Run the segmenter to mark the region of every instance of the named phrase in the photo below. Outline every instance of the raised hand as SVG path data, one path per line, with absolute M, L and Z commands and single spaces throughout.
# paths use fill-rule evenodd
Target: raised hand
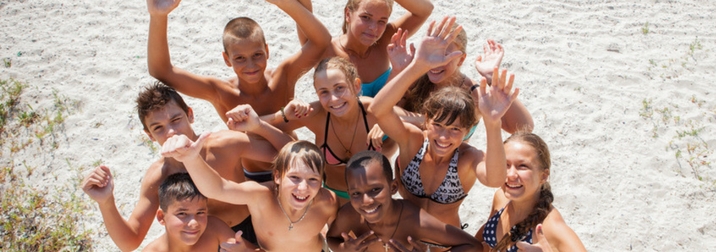
M 399 72 L 406 68 L 410 63 L 413 59 L 416 50 L 414 44 L 410 43 L 410 50 L 409 52 L 406 43 L 409 32 L 407 31 L 403 31 L 400 27 L 395 34 L 391 38 L 391 43 L 387 47 L 389 58 L 393 71 Z
M 377 123 L 371 129 L 367 136 L 366 143 L 366 145 L 370 145 L 372 143 L 373 147 L 379 152 L 382 147 L 383 141 L 383 137 L 386 136 L 384 132 Z
M 483 45 L 483 54 L 476 57 L 475 63 L 475 67 L 478 72 L 482 76 L 487 79 L 487 84 L 491 85 L 492 76 L 494 68 L 498 68 L 500 65 L 504 55 L 504 51 L 502 45 L 498 43 L 493 40 L 489 39 L 486 44 Z
M 447 47 L 452 43 L 462 29 L 462 26 L 459 26 L 454 29 L 455 17 L 444 17 L 436 27 L 434 20 L 429 24 L 427 35 L 423 38 L 418 46 L 415 56 L 417 63 L 425 65 L 429 68 L 435 68 L 447 64 L 448 62 L 461 56 L 462 52 L 458 50 L 451 52 L 446 52 Z
M 377 237 L 375 237 L 368 239 L 368 237 L 372 236 L 375 232 L 371 231 L 359 236 L 361 237 L 354 238 L 344 232 L 341 233 L 342 238 L 343 236 L 344 242 L 340 245 L 344 250 L 351 251 L 365 251 L 369 245 L 379 240 Z
M 541 224 L 538 224 L 533 233 L 532 241 L 536 241 L 536 244 L 530 244 L 526 242 L 521 241 L 516 244 L 518 251 L 533 252 L 552 252 L 552 248 L 544 235 Z
M 520 89 L 516 88 L 513 93 L 512 88 L 514 80 L 514 74 L 508 74 L 506 69 L 503 69 L 500 73 L 499 68 L 493 68 L 493 85 L 488 86 L 485 79 L 482 79 L 479 89 L 473 89 L 472 94 L 474 99 L 476 99 L 480 111 L 486 123 L 493 123 L 500 120 L 512 103 L 517 97 Z
M 109 168 L 103 165 L 97 167 L 89 174 L 85 177 L 82 183 L 82 190 L 93 200 L 99 203 L 103 203 L 111 198 L 113 194 L 113 180 L 111 172 Z
M 163 157 L 169 157 L 174 159 L 180 162 L 184 162 L 193 158 L 198 158 L 203 145 L 206 140 L 210 135 L 210 133 L 203 133 L 195 142 L 184 135 L 175 135 L 166 140 L 162 148 L 161 153 Z
M 222 252 L 232 252 L 251 251 L 255 251 L 252 249 L 247 247 L 245 242 L 241 236 L 242 236 L 242 231 L 237 231 L 234 238 L 230 238 L 227 242 L 221 242 L 219 251 Z
M 147 5 L 149 14 L 152 15 L 164 15 L 164 16 L 168 15 L 171 11 L 177 7 L 181 0 L 147 0 Z
M 228 119 L 227 122 L 227 126 L 230 130 L 250 132 L 260 127 L 260 119 L 258 115 L 249 104 L 242 104 L 229 111 L 225 114 Z
M 284 113 L 286 117 L 289 121 L 292 120 L 298 119 L 303 117 L 306 116 L 313 111 L 313 108 L 307 103 L 297 99 L 294 99 L 289 102 L 284 109 L 283 113 Z
M 394 239 L 390 239 L 389 243 L 388 244 L 393 250 L 403 252 L 420 252 L 421 245 L 415 242 L 412 238 L 412 237 L 408 236 L 408 239 L 407 237 L 408 242 L 413 248 L 412 250 L 408 248 L 398 241 Z

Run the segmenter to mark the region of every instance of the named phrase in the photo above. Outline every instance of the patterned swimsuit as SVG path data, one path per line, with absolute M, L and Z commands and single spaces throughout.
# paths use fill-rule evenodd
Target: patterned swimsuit
M 412 194 L 421 198 L 428 198 L 433 201 L 442 204 L 448 204 L 457 202 L 463 199 L 467 196 L 460 181 L 457 168 L 459 151 L 456 149 L 452 158 L 450 161 L 446 174 L 443 181 L 434 193 L 430 195 L 426 195 L 420 174 L 419 169 L 428 145 L 428 139 L 425 139 L 422 147 L 404 170 L 401 177 L 401 181 L 405 188 Z

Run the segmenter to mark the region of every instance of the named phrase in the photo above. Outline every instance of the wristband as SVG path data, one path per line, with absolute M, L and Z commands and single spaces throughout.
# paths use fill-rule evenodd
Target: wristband
M 283 118 L 284 122 L 287 122 L 285 123 L 289 122 L 289 121 L 286 116 L 284 110 L 285 107 L 281 107 L 280 110 L 281 114 Z

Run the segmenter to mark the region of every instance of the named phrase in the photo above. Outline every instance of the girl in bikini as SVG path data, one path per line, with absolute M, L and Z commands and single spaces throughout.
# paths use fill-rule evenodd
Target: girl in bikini
M 414 82 L 397 105 L 411 112 L 419 112 L 422 108 L 423 103 L 438 90 L 452 86 L 469 91 L 471 87 L 480 82 L 472 79 L 459 70 L 466 58 L 467 38 L 465 31 L 461 30 L 454 41 L 448 46 L 447 51 L 460 51 L 464 53 L 458 58 L 452 60 L 446 64 L 430 70 Z M 494 68 L 499 67 L 505 51 L 500 44 L 492 40 L 488 40 L 484 47 L 484 54 L 477 57 L 475 64 L 477 72 L 491 85 Z M 513 133 L 518 130 L 531 131 L 534 126 L 531 114 L 519 100 L 514 101 L 502 118 L 502 129 L 509 133 Z M 402 59 L 410 57 L 405 50 L 399 50 L 390 54 L 391 64 L 396 68 L 402 69 L 410 62 Z M 382 147 L 382 132 L 375 132 L 371 137 L 372 144 L 377 147 Z M 406 38 L 401 31 L 393 37 L 392 43 L 396 45 L 400 44 L 404 46 Z M 475 131 L 478 125 L 474 125 L 463 140 L 468 141 Z M 420 127 L 423 122 L 419 120 L 412 123 Z M 477 117 L 478 123 L 482 116 L 477 109 Z
M 336 220 L 331 226 L 327 234 L 327 241 L 330 247 L 334 251 L 425 251 L 425 246 L 421 242 L 428 239 L 454 251 L 479 251 L 482 247 L 478 241 L 459 228 L 443 223 L 422 209 L 405 200 L 390 197 L 397 192 L 398 183 L 393 179 L 392 169 L 389 161 L 383 154 L 373 151 L 363 151 L 353 156 L 348 163 L 346 170 L 346 179 L 351 197 L 350 204 L 346 204 L 339 210 Z
M 309 104 L 296 100 L 289 103 L 287 107 L 271 115 L 261 117 L 285 132 L 301 127 L 306 127 L 315 134 L 315 142 L 320 148 L 325 157 L 327 165 L 325 174 L 326 178 L 324 187 L 334 191 L 339 198 L 341 205 L 348 202 L 347 187 L 344 178 L 346 161 L 355 153 L 365 150 L 376 150 L 371 144 L 367 144 L 365 140 L 370 129 L 377 124 L 377 118 L 366 111 L 366 107 L 372 104 L 373 98 L 358 95 L 360 83 L 355 67 L 345 59 L 338 57 L 324 59 L 319 63 L 314 72 L 314 87 L 319 99 Z
M 358 89 L 365 96 L 374 97 L 377 93 L 387 82 L 392 75 L 391 66 L 386 49 L 390 43 L 391 37 L 399 28 L 410 32 L 409 36 L 419 29 L 432 13 L 433 5 L 429 0 L 347 0 L 344 12 L 343 34 L 332 39 L 332 46 L 328 47 L 324 53 L 323 58 L 338 56 L 347 59 L 355 65 L 362 80 L 362 87 Z M 393 9 L 393 2 L 397 2 L 406 10 L 405 14 L 392 22 L 388 22 Z M 303 5 L 312 11 L 311 0 L 300 0 Z M 299 30 L 299 38 L 303 44 L 307 41 Z M 401 69 L 392 69 L 400 71 Z
M 162 155 L 183 162 L 192 179 L 201 192 L 207 197 L 237 205 L 247 205 L 257 237 L 258 245 L 239 243 L 250 248 L 257 246 L 266 251 L 322 251 L 323 239 L 320 233 L 327 223 L 332 223 L 338 208 L 338 203 L 333 193 L 321 187 L 323 178 L 324 162 L 318 146 L 306 141 L 297 141 L 289 143 L 280 150 L 273 164 L 273 180 L 261 183 L 250 181 L 238 183 L 224 179 L 202 159 L 199 153 L 203 142 L 209 134 L 205 133 L 194 142 L 182 135 L 173 136 L 165 142 L 162 148 Z M 272 126 L 262 122 L 257 123 L 259 116 L 247 105 L 241 105 L 226 114 L 230 119 L 244 126 L 236 126 L 238 130 L 252 131 L 258 128 Z
M 508 76 L 506 71 L 495 71 L 493 75 L 494 83 L 488 88 L 486 84 L 473 89 L 470 95 L 463 89 L 455 87 L 443 88 L 431 96 L 423 105 L 422 112 L 426 119 L 424 131 L 410 123 L 404 123 L 391 107 L 397 103 L 411 84 L 429 70 L 458 58 L 463 53 L 446 51 L 462 28 L 451 29 L 456 18 L 443 18 L 437 27 L 433 21 L 428 29 L 428 35 L 424 37 L 408 67 L 389 82 L 376 98 L 383 102 L 373 103 L 368 108 L 369 113 L 375 114 L 382 129 L 399 144 L 399 155 L 395 166 L 397 179 L 401 182 L 398 191 L 404 199 L 422 208 L 445 223 L 460 227 L 459 206 L 476 181 L 490 187 L 498 187 L 503 184 L 506 175 L 504 150 L 502 146 L 501 127 L 501 118 L 517 96 L 519 90 L 512 91 L 513 75 Z M 477 123 L 476 112 L 477 106 L 483 116 L 487 137 L 487 150 L 483 152 L 463 141 L 468 129 Z M 392 50 L 405 50 L 404 46 L 396 45 Z M 479 106 L 475 104 L 474 100 L 479 100 Z
M 546 144 L 540 137 L 534 134 L 525 132 L 517 132 L 505 140 L 504 146 L 507 163 L 507 178 L 504 184 L 495 192 L 489 220 L 481 227 L 475 236 L 479 240 L 489 245 L 492 251 L 502 251 L 513 252 L 519 249 L 525 250 L 531 247 L 538 247 L 545 251 L 587 251 L 574 231 L 566 224 L 558 210 L 552 205 L 553 197 L 548 180 L 551 167 L 550 153 Z

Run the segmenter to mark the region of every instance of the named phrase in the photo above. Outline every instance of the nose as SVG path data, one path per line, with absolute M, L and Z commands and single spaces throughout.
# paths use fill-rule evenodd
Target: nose
M 196 216 L 194 215 L 193 214 L 190 218 L 189 222 L 188 222 L 187 226 L 191 228 L 196 228 L 198 225 L 198 221 L 196 220 Z
M 373 203 L 374 202 L 374 198 L 369 195 L 371 194 L 366 193 L 364 195 L 363 193 L 362 201 L 363 205 L 369 205 Z
M 517 178 L 517 170 L 515 166 L 513 165 L 509 165 L 507 168 L 507 177 L 511 179 L 513 179 Z
M 298 184 L 298 189 L 301 191 L 303 191 L 307 189 L 308 188 L 307 181 L 305 180 L 301 180 Z
M 176 130 L 172 127 L 168 127 L 167 134 L 167 138 L 169 138 L 175 135 L 176 135 Z

